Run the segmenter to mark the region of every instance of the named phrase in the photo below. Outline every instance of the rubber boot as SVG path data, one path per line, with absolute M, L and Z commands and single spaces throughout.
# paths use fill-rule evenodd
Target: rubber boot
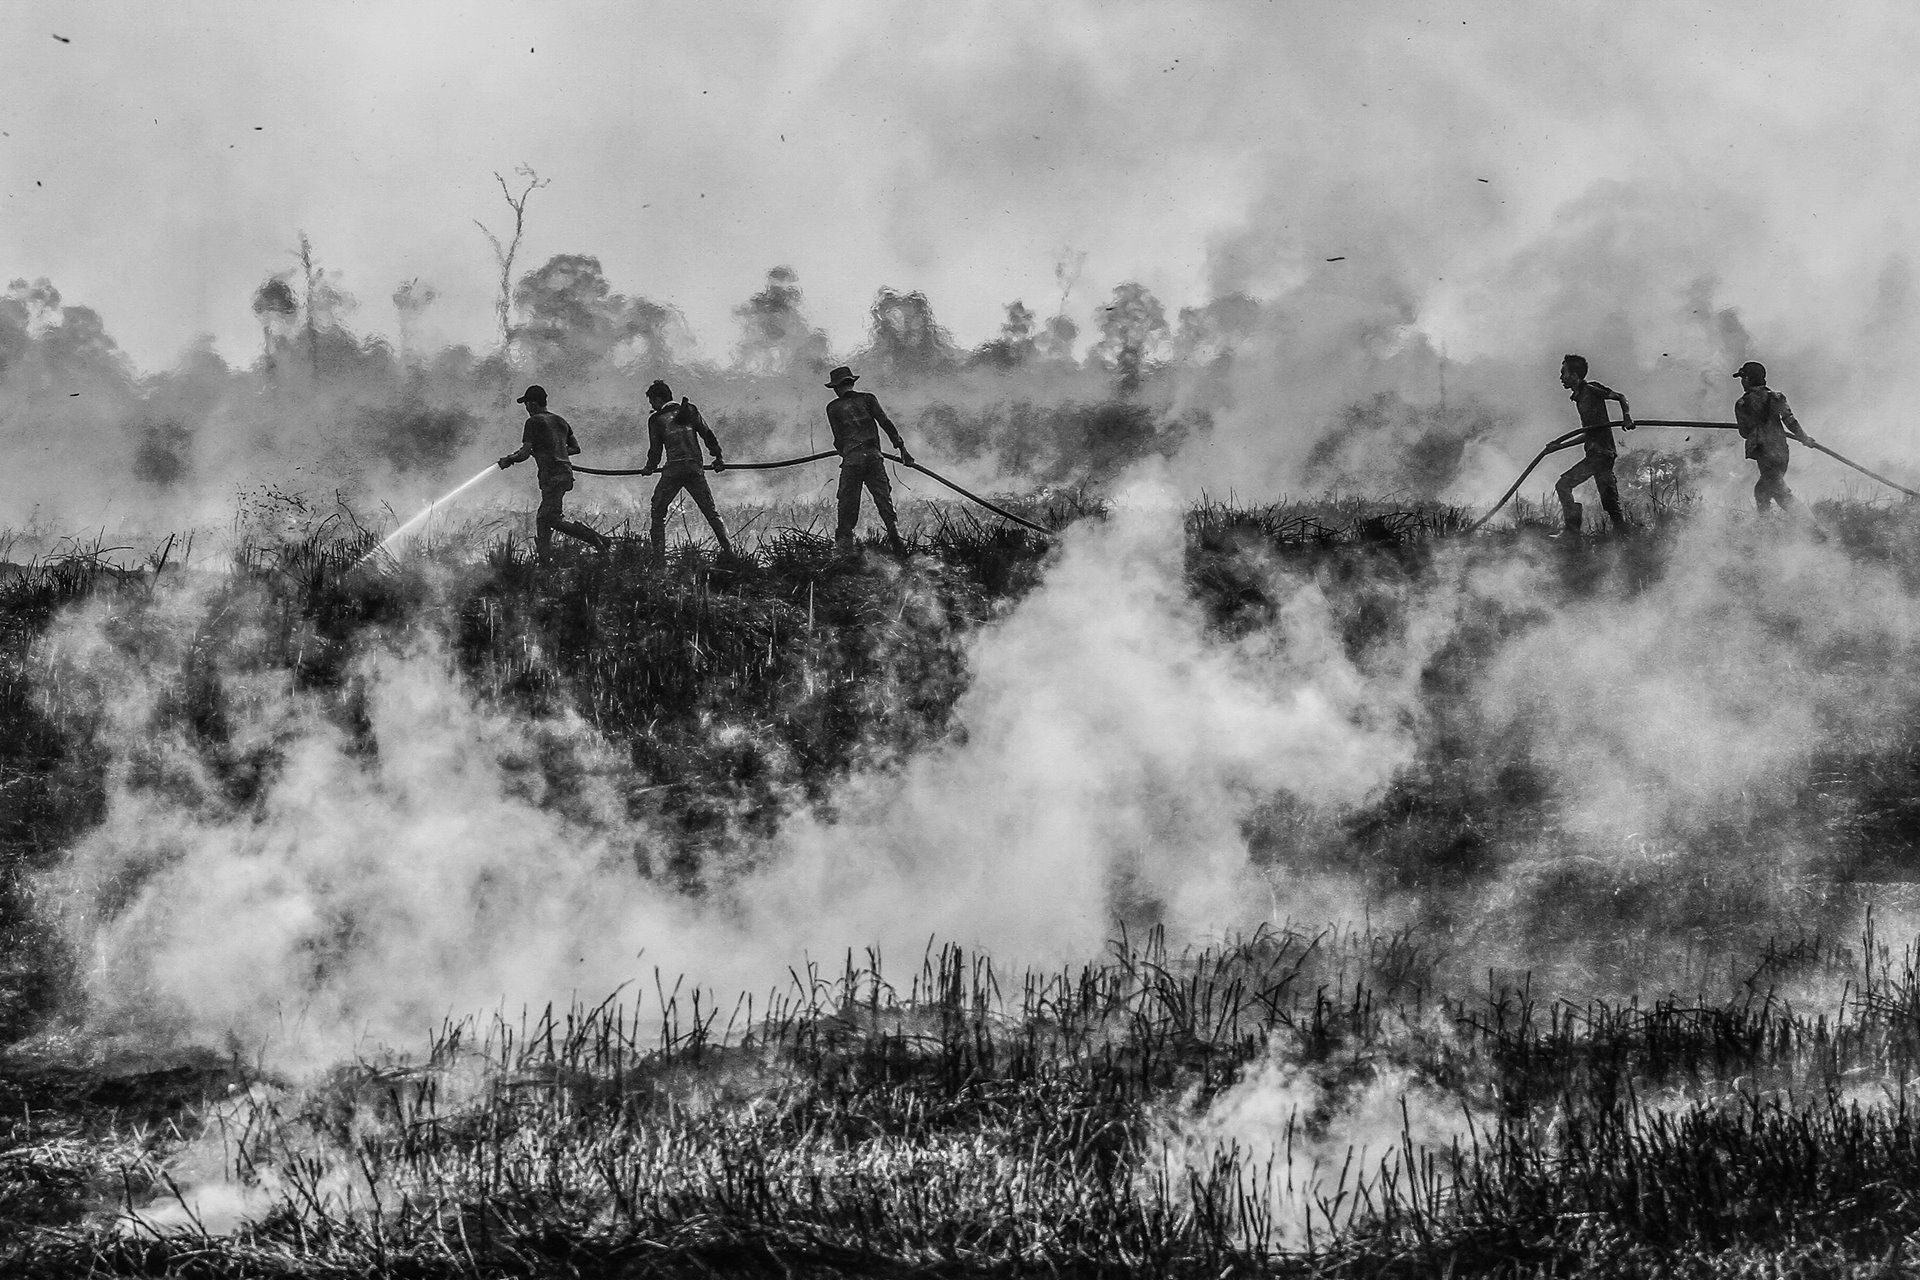
M 1557 538 L 1567 537 L 1578 538 L 1582 530 L 1584 515 L 1583 506 L 1577 502 L 1571 502 L 1564 508 L 1564 527 L 1561 533 L 1551 536 Z

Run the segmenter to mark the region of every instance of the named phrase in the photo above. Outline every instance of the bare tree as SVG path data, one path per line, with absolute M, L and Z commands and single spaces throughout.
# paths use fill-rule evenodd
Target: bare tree
M 296 256 L 302 268 L 305 287 L 305 330 L 309 352 L 311 373 L 317 379 L 319 373 L 318 360 L 315 298 L 317 282 L 317 267 L 309 237 L 301 229 Z
M 320 372 L 320 331 L 339 329 L 343 315 L 356 305 L 354 298 L 337 285 L 338 272 L 328 270 L 319 264 L 308 234 L 301 230 L 294 255 L 299 264 L 303 280 L 303 327 L 309 354 L 310 367 L 316 379 Z
M 504 177 L 496 171 L 494 175 L 514 215 L 513 233 L 510 241 L 503 246 L 499 237 L 476 219 L 475 224 L 490 240 L 500 271 L 500 284 L 496 307 L 502 349 L 506 349 L 511 337 L 512 267 L 523 237 L 525 209 L 532 192 L 549 184 L 550 180 L 540 180 L 532 167 L 523 163 L 515 168 L 515 174 L 526 179 L 526 185 L 516 198 Z

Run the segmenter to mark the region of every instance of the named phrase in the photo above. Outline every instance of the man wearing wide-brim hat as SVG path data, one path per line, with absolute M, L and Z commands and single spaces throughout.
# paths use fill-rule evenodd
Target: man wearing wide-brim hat
M 904 554 L 905 549 L 899 535 L 889 479 L 881 449 L 880 433 L 883 428 L 902 460 L 910 464 L 913 460 L 899 433 L 873 394 L 854 389 L 858 376 L 845 365 L 833 368 L 825 385 L 837 394 L 826 408 L 835 446 L 842 460 L 837 499 L 836 549 L 843 554 L 851 553 L 859 516 L 862 488 L 871 493 L 893 551 Z

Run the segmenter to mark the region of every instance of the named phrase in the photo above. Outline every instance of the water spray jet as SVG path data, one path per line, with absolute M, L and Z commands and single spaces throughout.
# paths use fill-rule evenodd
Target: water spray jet
M 395 529 L 377 545 L 355 562 L 353 568 L 357 569 L 379 555 L 393 555 L 392 550 L 426 522 L 438 508 L 449 503 L 500 469 L 497 464 L 489 464 L 486 468 L 450 491 L 431 501 L 417 514 Z

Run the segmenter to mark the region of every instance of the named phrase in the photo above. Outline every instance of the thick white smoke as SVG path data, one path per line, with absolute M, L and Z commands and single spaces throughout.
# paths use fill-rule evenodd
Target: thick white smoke
M 103 744 L 114 760 L 109 813 L 45 887 L 85 958 L 91 1022 L 99 1029 L 202 1041 L 225 1038 L 287 1065 L 317 1063 L 367 1037 L 402 1046 L 442 1016 L 600 994 L 657 969 L 726 995 L 776 986 L 789 965 L 871 946 L 913 959 L 931 938 L 988 946 L 1002 962 L 1053 962 L 1098 954 L 1118 904 L 1141 903 L 1189 937 L 1286 914 L 1249 870 L 1243 819 L 1276 791 L 1332 809 L 1365 799 L 1408 755 L 1398 683 L 1378 686 L 1353 668 L 1329 636 L 1326 603 L 1311 586 L 1298 587 L 1275 630 L 1235 643 L 1212 637 L 1182 584 L 1183 532 L 1172 494 L 1149 487 L 1105 524 L 1076 529 L 1041 587 L 971 644 L 973 683 L 956 710 L 963 734 L 889 771 L 849 778 L 822 815 L 797 814 L 739 877 L 717 883 L 697 902 L 644 876 L 656 838 L 623 817 L 620 789 L 639 780 L 578 720 L 527 721 L 483 704 L 428 637 L 375 642 L 352 672 L 365 728 L 351 736 L 321 694 L 292 690 L 279 675 L 236 678 L 228 709 L 236 749 L 270 748 L 256 792 L 237 799 L 184 738 L 153 733 L 207 603 L 183 591 L 156 625 L 181 629 L 158 656 L 117 649 L 110 610 L 91 605 L 63 621 L 45 640 L 53 690 L 96 691 Z M 534 761 L 559 755 L 565 788 L 553 793 Z M 226 603 L 224 626 L 240 624 L 245 612 Z
M 1554 613 L 1494 655 L 1482 679 L 1482 708 L 1491 723 L 1530 735 L 1571 826 L 1596 846 L 1614 846 L 1634 836 L 1683 842 L 1754 811 L 1754 804 L 1804 786 L 1815 754 L 1834 745 L 1853 750 L 1888 739 L 1908 714 L 1907 700 L 1887 682 L 1887 663 L 1907 660 L 1920 640 L 1920 603 L 1894 569 L 1818 541 L 1802 530 L 1703 516 L 1682 528 L 1663 574 L 1644 589 L 1555 601 Z M 1782 859 L 1799 852 L 1774 845 L 1766 852 Z

